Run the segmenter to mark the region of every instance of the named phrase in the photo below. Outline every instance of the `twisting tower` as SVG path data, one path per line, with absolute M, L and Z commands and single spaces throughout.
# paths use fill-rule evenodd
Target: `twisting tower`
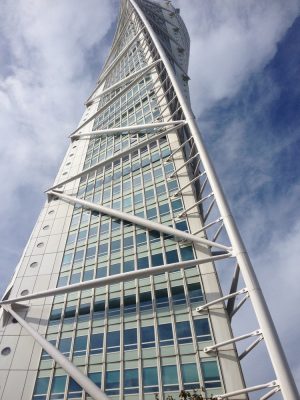
M 158 399 L 177 398 L 182 389 L 216 399 L 248 399 L 248 393 L 264 390 L 261 400 L 265 400 L 280 391 L 285 400 L 298 400 L 297 391 L 259 285 L 190 108 L 188 85 L 189 36 L 178 11 L 169 1 L 122 0 L 118 24 L 112 47 L 94 91 L 86 103 L 86 109 L 77 129 L 70 135 L 71 143 L 53 187 L 47 191 L 48 197 L 10 285 L 2 301 L 0 396 L 2 400 L 115 399 Z M 262 339 L 266 344 L 275 372 L 274 381 L 246 388 L 239 363 Z M 252 303 L 258 322 L 257 330 L 238 337 L 233 336 L 229 322 L 247 300 Z M 230 292 L 224 296 L 221 292 L 215 265 L 225 259 L 232 263 L 233 278 Z M 253 342 L 239 355 L 236 349 L 235 342 L 253 337 Z M 240 290 L 239 276 L 245 286 Z

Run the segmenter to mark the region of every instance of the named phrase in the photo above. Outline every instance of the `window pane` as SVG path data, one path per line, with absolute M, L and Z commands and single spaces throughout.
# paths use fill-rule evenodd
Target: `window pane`
M 65 389 L 66 380 L 66 376 L 56 376 L 58 377 L 54 377 L 52 383 L 52 388 L 51 393 L 63 393 Z
M 176 331 L 178 339 L 179 344 L 190 343 L 192 342 L 192 336 L 191 331 L 190 324 L 188 321 L 185 321 L 181 322 L 177 322 L 176 325 Z
M 34 390 L 34 394 L 46 394 L 48 389 L 49 379 L 49 378 L 44 377 L 46 378 L 38 378 L 36 381 L 35 389 Z
M 162 324 L 158 326 L 159 338 L 159 342 L 161 346 L 169 345 L 173 345 L 173 337 L 172 324 L 170 323 L 168 324 Z
M 101 373 L 99 372 L 94 372 L 92 373 L 88 373 L 88 377 L 98 386 L 101 387 Z
M 142 327 L 141 330 L 141 338 L 142 346 L 143 348 L 154 347 L 155 345 L 155 340 L 154 327 L 152 326 L 148 326 L 146 327 Z
M 182 368 L 182 377 L 185 389 L 189 389 L 198 388 L 199 386 L 199 378 L 196 364 L 184 364 L 186 365 L 182 365 L 181 370 Z
M 201 341 L 210 340 L 211 340 L 211 335 L 210 330 L 209 323 L 207 318 L 202 318 L 204 319 L 200 319 L 194 320 L 195 329 L 196 333 L 197 339 Z
M 158 385 L 157 367 L 149 367 L 143 369 L 143 374 L 144 386 L 157 385 Z
M 128 370 L 125 370 L 124 373 L 124 386 L 125 388 L 132 387 L 137 387 L 139 386 L 138 373 L 138 369 L 132 369 Z
M 107 335 L 107 351 L 110 352 L 119 351 L 120 341 L 120 332 L 118 331 L 114 331 L 112 332 L 108 332 Z
M 208 388 L 219 387 L 221 386 L 220 377 L 218 369 L 217 362 L 215 361 L 209 361 L 201 363 L 203 374 L 204 382 L 206 387 Z
M 135 328 L 131 328 L 133 329 L 128 329 L 124 330 L 124 346 L 125 350 L 132 350 L 137 348 L 137 329 Z
M 163 384 L 166 385 L 173 384 L 177 384 L 178 382 L 177 367 L 175 366 L 163 366 L 162 369 L 162 376 Z
M 120 380 L 120 372 L 118 371 L 107 371 L 106 374 L 106 389 L 110 389 L 119 388 Z

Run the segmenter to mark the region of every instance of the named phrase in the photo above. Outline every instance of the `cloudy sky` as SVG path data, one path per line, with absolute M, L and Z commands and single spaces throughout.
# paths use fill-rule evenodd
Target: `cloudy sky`
M 190 70 L 192 103 L 206 142 L 248 248 L 298 384 L 300 387 L 300 362 L 297 354 L 299 333 L 300 273 L 298 252 L 300 247 L 300 165 L 299 161 L 300 139 L 299 131 L 300 121 L 300 52 L 300 0 L 176 0 L 192 37 Z M 0 159 L 1 199 L 0 216 L 1 276 L 0 293 L 5 288 L 22 252 L 45 198 L 43 192 L 53 180 L 68 144 L 67 136 L 76 126 L 83 111 L 83 103 L 91 92 L 111 42 L 119 0 L 2 0 L 0 19 L 0 53 L 1 57 L 0 108 L 1 155 Z M 255 368 L 259 373 L 260 383 L 273 378 L 268 365 L 258 361 L 254 354 L 245 363 L 247 369 Z M 248 384 L 258 384 L 251 373 L 247 379 Z M 237 333 L 242 327 L 236 324 Z

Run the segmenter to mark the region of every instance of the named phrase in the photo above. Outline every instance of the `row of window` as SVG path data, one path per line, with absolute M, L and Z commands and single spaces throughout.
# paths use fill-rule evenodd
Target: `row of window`
M 201 362 L 201 377 L 204 383 L 200 383 L 198 367 L 196 363 L 180 364 L 180 370 L 182 381 L 182 385 L 179 380 L 178 370 L 176 365 L 167 365 L 160 368 L 163 392 L 174 391 L 179 391 L 180 386 L 186 390 L 197 389 L 203 385 L 208 389 L 213 388 L 217 388 L 221 386 L 220 376 L 217 363 L 216 361 Z M 50 378 L 46 377 L 42 377 L 37 379 L 34 391 L 33 400 L 46 400 L 48 391 L 50 391 L 50 400 L 57 400 L 64 399 L 65 390 L 67 390 L 68 399 L 81 399 L 82 393 L 82 388 L 72 379 L 68 380 L 66 375 L 54 376 L 49 388 Z M 144 367 L 139 375 L 139 368 L 129 369 L 125 369 L 123 375 L 123 394 L 138 394 L 142 388 L 144 393 L 154 393 L 159 392 L 158 367 Z M 103 388 L 108 396 L 120 394 L 120 371 L 105 371 L 105 382 L 102 382 L 102 376 L 101 372 L 88 373 L 88 377 L 98 386 Z
M 70 279 L 68 275 L 60 276 L 58 283 L 58 287 L 65 286 L 69 282 L 70 284 L 90 280 L 96 278 L 114 275 L 124 272 L 128 272 L 147 268 L 160 266 L 166 264 L 176 263 L 180 260 L 185 261 L 192 260 L 194 257 L 192 246 L 180 247 L 180 256 L 177 249 L 165 251 L 165 260 L 162 251 L 156 254 L 152 254 L 151 257 L 145 256 L 145 250 L 142 246 L 141 251 L 143 256 L 139 255 L 139 248 L 137 252 L 136 260 L 128 260 L 124 261 L 122 266 L 120 262 L 116 259 L 112 261 L 109 266 L 102 262 L 98 263 L 96 271 L 90 270 L 89 272 L 85 271 L 81 272 L 75 269 L 71 274 Z M 121 237 L 110 242 L 100 242 L 100 246 L 91 245 L 86 248 L 83 247 L 75 250 L 75 252 L 69 252 L 63 256 L 63 265 L 76 264 L 89 261 L 95 262 L 96 256 L 100 257 L 104 257 L 115 252 L 119 252 L 121 248 L 126 249 L 133 248 L 133 236 L 128 236 L 121 241 Z M 137 246 L 147 245 L 147 236 L 140 232 L 135 238 Z M 158 241 L 160 236 L 156 231 L 149 233 L 150 243 Z M 186 228 L 185 220 L 179 227 Z
M 80 321 L 90 319 L 91 312 L 93 312 L 92 319 L 95 320 L 104 318 L 107 312 L 107 316 L 119 316 L 121 311 L 125 314 L 140 312 L 149 311 L 153 312 L 153 309 L 158 309 L 168 307 L 171 305 L 176 306 L 180 305 L 187 306 L 187 301 L 192 304 L 200 304 L 203 300 L 203 295 L 200 283 L 192 283 L 187 285 L 187 297 L 183 286 L 175 286 L 171 287 L 171 298 L 169 295 L 167 288 L 154 290 L 154 296 L 153 298 L 151 292 L 142 292 L 137 295 L 126 295 L 122 300 L 118 297 L 109 299 L 107 303 L 104 300 L 95 302 L 91 309 L 91 304 L 83 304 L 79 306 L 78 311 L 75 305 L 65 307 L 64 309 L 60 308 L 56 308 L 52 309 L 50 317 L 50 324 L 55 325 L 59 324 L 64 316 L 64 322 L 69 324 L 74 323 L 76 315 Z
M 157 328 L 151 326 L 141 327 L 139 331 L 137 328 L 124 329 L 123 333 L 118 330 L 102 333 L 94 333 L 89 336 L 87 335 L 76 336 L 73 342 L 72 337 L 61 338 L 58 344 L 58 348 L 67 358 L 71 354 L 75 357 L 86 355 L 88 350 L 89 355 L 94 355 L 103 353 L 103 347 L 105 346 L 105 353 L 119 352 L 121 348 L 121 336 L 124 351 L 136 350 L 140 346 L 143 348 L 153 348 L 157 345 L 161 347 L 166 346 L 173 346 L 175 338 L 180 345 L 193 343 L 192 330 L 194 329 L 196 340 L 200 342 L 212 340 L 208 319 L 203 317 L 202 319 L 194 319 L 192 328 L 189 321 L 184 321 L 176 322 L 174 326 L 170 323 L 158 324 Z M 42 354 L 42 359 L 52 359 L 45 351 Z M 50 340 L 51 344 L 56 345 L 56 340 Z

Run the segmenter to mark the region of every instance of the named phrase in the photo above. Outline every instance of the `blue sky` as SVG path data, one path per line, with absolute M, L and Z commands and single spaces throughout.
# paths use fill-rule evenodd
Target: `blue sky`
M 295 0 L 176 0 L 192 37 L 190 70 L 192 104 L 201 129 L 253 262 L 298 384 L 300 387 L 300 363 L 297 353 L 299 333 L 300 276 L 298 251 L 300 239 L 299 203 L 300 197 L 299 136 L 300 116 L 299 52 L 300 30 L 300 2 Z M 0 87 L 0 129 L 2 137 L 0 165 L 1 189 L 1 278 L 0 291 L 4 290 L 23 250 L 45 198 L 43 192 L 53 180 L 68 144 L 67 136 L 76 126 L 83 111 L 83 103 L 91 92 L 110 45 L 118 6 L 118 0 L 61 0 L 3 0 L 0 21 L 1 82 Z M 255 357 L 260 352 L 264 355 L 263 347 L 245 362 L 248 370 L 255 366 L 261 382 L 272 378 L 269 366 L 263 362 L 257 365 Z M 248 384 L 257 384 L 254 374 L 249 374 Z M 236 332 L 243 331 L 240 323 L 236 322 Z M 247 320 L 247 327 L 254 323 Z

